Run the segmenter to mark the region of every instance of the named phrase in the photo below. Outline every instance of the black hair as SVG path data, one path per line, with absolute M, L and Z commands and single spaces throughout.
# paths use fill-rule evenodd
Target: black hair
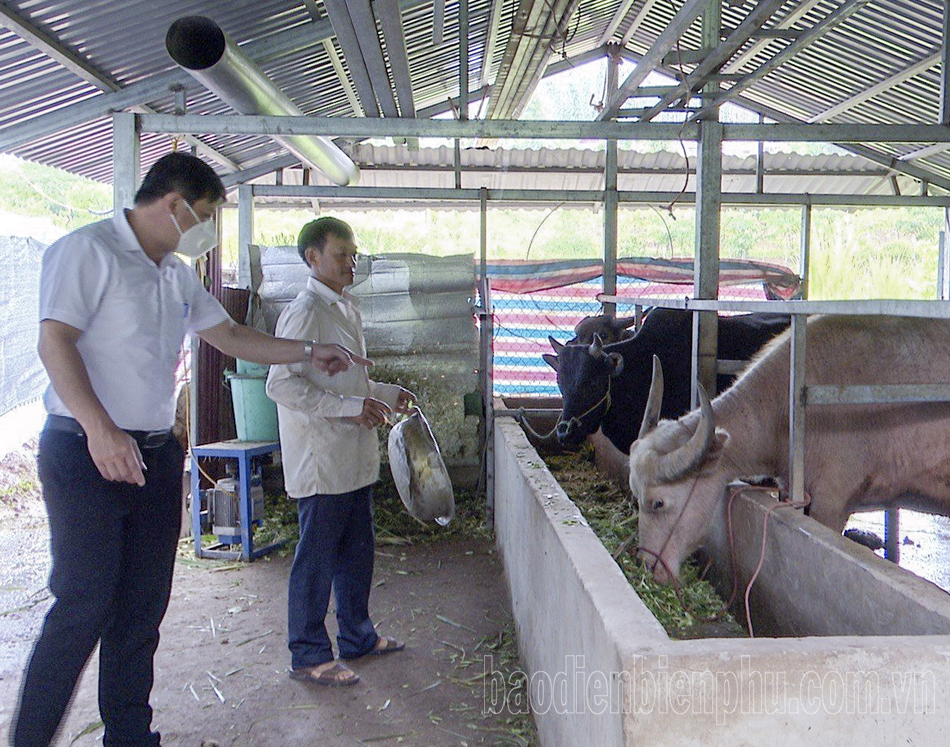
M 220 178 L 211 166 L 195 156 L 179 152 L 172 152 L 162 157 L 150 168 L 134 198 L 135 205 L 147 204 L 159 199 L 171 192 L 176 192 L 182 195 L 189 204 L 203 198 L 213 202 L 225 199 L 226 191 Z
M 322 252 L 328 236 L 333 235 L 345 240 L 353 239 L 353 229 L 345 222 L 337 218 L 327 216 L 312 221 L 304 225 L 299 234 L 297 244 L 298 251 L 303 261 L 309 265 L 306 256 L 306 249 L 313 247 Z

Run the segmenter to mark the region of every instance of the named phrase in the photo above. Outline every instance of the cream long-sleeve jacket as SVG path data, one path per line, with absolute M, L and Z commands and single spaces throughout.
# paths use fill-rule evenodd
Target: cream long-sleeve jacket
M 355 366 L 331 377 L 304 362 L 290 365 L 271 365 L 265 392 L 277 403 L 280 439 L 286 492 L 290 497 L 299 498 L 320 494 L 342 494 L 373 484 L 379 477 L 379 445 L 376 429 L 368 429 L 347 419 L 362 413 L 364 397 L 373 397 L 395 407 L 400 387 L 371 381 L 364 366 Z M 345 291 L 342 296 L 311 276 L 306 287 L 281 313 L 276 326 L 276 336 L 297 339 L 311 339 L 319 343 L 338 343 L 366 357 L 358 301 Z

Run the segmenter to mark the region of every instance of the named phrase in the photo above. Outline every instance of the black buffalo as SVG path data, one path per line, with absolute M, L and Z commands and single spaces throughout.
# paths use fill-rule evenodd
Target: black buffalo
M 565 345 L 549 337 L 557 355 L 544 354 L 543 359 L 557 371 L 557 383 L 563 398 L 562 412 L 557 427 L 557 438 L 563 446 L 576 446 L 599 428 L 616 447 L 626 454 L 636 437 L 646 405 L 651 381 L 653 355 L 659 357 L 667 378 L 661 418 L 676 418 L 690 410 L 690 392 L 692 312 L 657 308 L 647 314 L 639 331 L 631 338 L 605 345 L 597 332 L 589 344 L 573 341 Z M 760 313 L 720 318 L 718 332 L 718 358 L 728 360 L 747 361 L 773 337 L 791 324 L 788 315 Z M 729 375 L 719 375 L 716 382 L 719 392 L 728 387 L 736 377 Z

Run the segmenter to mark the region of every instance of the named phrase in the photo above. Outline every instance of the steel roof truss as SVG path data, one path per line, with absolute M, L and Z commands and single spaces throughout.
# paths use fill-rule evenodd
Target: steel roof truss
M 0 4 L 0 25 L 4 26 L 28 43 L 83 80 L 102 90 L 116 90 L 120 87 L 115 81 L 95 68 L 79 55 L 67 49 L 57 40 L 47 34 L 7 6 Z
M 0 132 L 0 151 L 7 151 L 31 141 L 69 129 L 111 114 L 167 95 L 174 85 L 190 85 L 194 80 L 184 69 L 174 69 L 150 76 L 146 79 L 129 85 L 117 91 L 90 98 L 18 124 L 3 128 Z M 317 23 L 294 27 L 268 38 L 242 46 L 251 58 L 258 62 L 280 56 L 333 36 L 333 30 L 328 20 Z
M 867 4 L 871 0 L 847 0 L 841 6 L 803 33 L 794 41 L 732 87 L 720 94 L 715 102 L 704 106 L 700 111 L 693 115 L 690 119 L 700 119 L 711 115 L 725 101 L 733 98 L 756 82 L 772 72 L 821 37 L 833 29 Z
M 379 117 L 380 113 L 370 76 L 347 4 L 344 0 L 324 0 L 324 4 L 343 53 L 366 117 Z
M 494 51 L 497 46 L 503 0 L 492 0 L 486 38 L 484 55 L 481 72 L 480 81 L 480 86 L 483 87 L 490 83 L 491 67 L 494 56 Z
M 624 34 L 620 42 L 620 46 L 625 46 L 640 27 L 649 12 L 650 12 L 658 0 L 646 0 L 640 10 L 631 23 L 627 30 Z
M 336 74 L 341 86 L 355 116 L 365 116 L 353 85 L 346 73 L 339 55 L 331 39 L 324 39 L 322 42 L 326 53 Z
M 445 15 L 445 0 L 433 0 L 433 45 L 437 47 L 443 44 L 444 37 Z
M 935 143 L 935 144 L 901 155 L 897 160 L 905 162 L 926 158 L 932 156 L 950 149 L 950 144 L 946 143 Z
M 544 0 L 537 0 L 530 2 L 523 0 L 513 23 L 512 32 L 506 48 L 501 70 L 493 88 L 488 110 L 488 118 L 509 118 L 517 107 L 517 102 L 521 100 L 524 82 L 529 76 L 529 69 L 535 57 L 544 53 L 539 48 L 543 26 L 542 12 L 546 10 Z
M 384 116 L 389 117 L 398 117 L 399 113 L 397 109 L 389 76 L 383 56 L 376 24 L 376 19 L 370 6 L 369 0 L 344 0 L 351 20 L 372 87 Z
M 86 82 L 107 93 L 112 93 L 122 90 L 123 86 L 110 76 L 99 70 L 80 55 L 68 49 L 61 43 L 6 6 L 0 4 L 0 22 L 26 42 Z M 182 138 L 198 151 L 231 171 L 241 170 L 239 165 L 193 135 L 186 135 Z M 141 113 L 156 113 L 154 109 L 144 105 L 130 107 Z
M 663 96 L 660 102 L 646 112 L 641 119 L 648 122 L 675 101 L 702 87 L 709 79 L 710 74 L 716 71 L 733 56 L 752 35 L 784 4 L 785 0 L 761 0 L 740 24 L 718 47 L 711 51 L 692 73 L 686 76 L 685 82 L 676 86 L 673 91 Z
M 868 146 L 851 143 L 847 144 L 838 142 L 832 143 L 847 151 L 893 170 L 936 186 L 944 190 L 950 191 L 950 181 L 912 163 L 899 161 L 891 155 L 874 149 Z M 799 120 L 765 105 L 744 98 L 739 96 L 737 104 L 779 122 L 800 124 Z M 807 125 L 813 128 L 821 125 Z M 950 143 L 945 144 L 950 150 Z
M 636 0 L 623 0 L 617 10 L 608 23 L 603 33 L 599 39 L 597 45 L 601 46 L 609 42 L 627 14 L 635 1 Z
M 666 53 L 672 49 L 676 42 L 692 24 L 708 4 L 708 0 L 686 0 L 670 22 L 659 35 L 652 46 L 640 59 L 637 65 L 606 104 L 598 119 L 605 120 L 615 117 L 621 106 L 629 96 L 661 63 Z
M 398 0 L 376 0 L 376 13 L 381 26 L 391 67 L 396 95 L 398 100 L 400 117 L 415 117 L 415 110 L 405 37 Z
M 419 137 L 464 138 L 487 137 L 510 138 L 559 138 L 597 140 L 676 140 L 679 133 L 684 140 L 697 140 L 700 123 L 646 122 L 528 120 L 459 120 L 416 118 L 358 119 L 341 117 L 248 115 L 205 115 L 139 114 L 142 132 L 209 133 L 227 135 L 337 136 L 350 138 L 379 137 Z M 950 142 L 950 128 L 937 124 L 867 124 L 863 123 L 815 124 L 793 121 L 765 124 L 723 124 L 723 140 L 736 141 L 861 143 L 887 143 Z
M 940 99 L 939 122 L 950 125 L 950 3 L 944 2 L 942 29 L 941 70 L 940 87 Z
M 805 0 L 775 25 L 772 30 L 777 32 L 790 28 L 823 0 Z M 725 72 L 735 72 L 749 59 L 764 49 L 773 41 L 769 38 L 763 38 L 756 42 L 730 62 Z
M 249 181 L 278 169 L 296 165 L 300 161 L 291 155 L 267 160 L 248 168 L 241 172 L 224 176 L 222 180 L 226 187 Z M 422 109 L 417 112 L 417 117 L 424 118 L 430 118 L 449 111 L 453 104 L 447 100 Z M 469 93 L 468 102 L 477 100 L 487 93 L 489 89 L 480 89 Z

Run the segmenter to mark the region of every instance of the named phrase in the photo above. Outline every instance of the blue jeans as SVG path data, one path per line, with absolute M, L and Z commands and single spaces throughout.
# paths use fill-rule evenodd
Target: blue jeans
M 373 650 L 378 638 L 368 612 L 368 604 L 373 574 L 375 542 L 370 485 L 347 493 L 330 495 L 318 494 L 297 500 L 300 536 L 289 579 L 288 610 L 288 633 L 293 669 L 312 667 L 334 659 L 331 643 L 324 622 L 328 607 L 331 585 L 335 595 L 339 631 L 337 641 L 340 659 L 355 659 Z
M 145 487 L 104 480 L 90 457 L 85 438 L 75 434 L 46 430 L 41 434 L 38 463 L 51 533 L 52 567 L 49 586 L 57 600 L 48 612 L 25 674 L 12 742 L 17 747 L 47 746 L 53 739 L 87 659 L 99 641 L 99 708 L 105 726 L 104 745 L 159 745 L 159 734 L 150 730 L 152 711 L 148 701 L 153 682 L 153 657 L 159 641 L 159 627 L 169 601 L 180 520 L 183 453 L 174 439 L 157 448 L 141 450 L 147 467 Z

